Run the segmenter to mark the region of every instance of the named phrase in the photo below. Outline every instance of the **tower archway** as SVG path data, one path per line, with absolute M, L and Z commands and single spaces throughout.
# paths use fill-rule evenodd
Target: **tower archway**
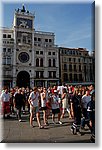
M 20 87 L 30 87 L 30 76 L 28 72 L 26 71 L 22 71 L 18 73 L 17 78 L 17 86 Z

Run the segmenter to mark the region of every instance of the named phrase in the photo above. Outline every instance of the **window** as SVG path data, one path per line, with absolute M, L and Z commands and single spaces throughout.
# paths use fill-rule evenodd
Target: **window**
M 75 55 L 75 51 L 73 51 L 73 55 Z
M 71 62 L 71 58 L 69 58 L 69 62 Z
M 79 71 L 81 71 L 81 65 L 79 65 Z
M 11 63 L 11 57 L 7 57 L 7 64 L 10 65 Z
M 31 42 L 31 40 L 28 40 L 29 45 Z
M 18 40 L 19 44 L 21 41 L 19 38 Z
M 39 78 L 39 71 L 36 71 L 36 78 Z
M 38 44 L 39 47 L 42 45 Z
M 23 36 L 23 43 L 26 43 L 26 36 Z
M 53 78 L 56 78 L 56 71 L 53 71 Z
M 49 71 L 49 78 L 52 78 L 52 73 L 53 72 Z
M 64 64 L 64 71 L 67 71 L 67 64 Z
M 7 64 L 6 63 L 6 57 L 3 57 L 2 62 L 3 65 Z
M 74 81 L 78 81 L 77 76 L 77 74 L 74 74 Z
M 74 65 L 74 71 L 76 71 L 76 65 Z
M 3 48 L 3 52 L 6 52 L 6 48 Z
M 36 54 L 39 54 L 39 51 L 36 51 Z
M 37 41 L 37 39 L 38 38 L 34 37 L 34 41 Z
M 53 52 L 53 55 L 55 55 L 55 52 Z
M 43 67 L 43 58 L 41 58 L 40 61 L 40 67 Z
M 38 41 L 41 41 L 41 38 L 38 38 Z
M 36 46 L 38 45 L 34 43 L 34 46 Z
M 47 43 L 45 46 L 46 47 L 48 47 Z
M 48 55 L 51 55 L 51 52 L 48 52 Z
M 79 81 L 82 81 L 82 74 L 79 74 Z
M 40 51 L 40 54 L 43 55 L 43 51 Z
M 45 42 L 48 42 L 48 39 L 45 39 Z
M 8 38 L 11 38 L 11 36 L 12 35 L 8 34 Z
M 3 34 L 3 38 L 6 38 L 6 34 Z
M 72 50 L 69 50 L 69 54 L 72 55 Z
M 39 59 L 37 57 L 36 62 L 36 67 L 39 67 Z
M 68 77 L 67 73 L 63 73 L 65 74 L 63 75 L 64 81 L 68 81 Z
M 55 59 L 53 59 L 53 67 L 56 67 L 55 63 Z
M 69 65 L 69 71 L 72 71 L 72 65 Z
M 49 39 L 49 42 L 52 42 L 52 39 Z
M 40 78 L 41 78 L 45 77 L 43 75 L 44 71 L 40 71 Z
M 50 68 L 51 66 L 51 59 L 50 58 L 48 63 Z
M 8 48 L 8 52 L 11 52 L 11 48 Z
M 69 74 L 69 79 L 71 83 L 72 80 L 72 74 Z
M 73 61 L 76 62 L 76 58 L 73 58 Z
M 78 55 L 78 51 L 76 51 L 76 55 Z

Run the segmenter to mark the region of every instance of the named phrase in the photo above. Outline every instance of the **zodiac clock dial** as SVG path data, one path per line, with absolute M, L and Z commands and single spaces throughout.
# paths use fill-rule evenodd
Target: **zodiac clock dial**
M 23 63 L 25 63 L 29 61 L 29 54 L 25 52 L 21 52 L 18 56 L 18 59 Z

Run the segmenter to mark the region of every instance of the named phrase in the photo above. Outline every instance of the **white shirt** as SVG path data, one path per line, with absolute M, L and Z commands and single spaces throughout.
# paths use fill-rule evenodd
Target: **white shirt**
M 35 107 L 39 106 L 38 105 L 38 101 L 39 93 L 38 92 L 34 93 L 34 92 L 35 91 L 31 92 L 29 98 L 32 100 L 30 100 L 32 105 Z
M 10 98 L 10 94 L 8 93 L 3 92 L 0 97 L 0 99 L 4 102 L 9 102 Z
M 59 86 L 58 85 L 57 90 L 59 93 L 60 94 L 62 95 L 64 86 L 62 85 L 63 86 Z
M 59 108 L 59 97 L 54 95 L 53 95 L 52 108 L 52 109 L 56 109 Z
M 47 102 L 46 98 L 47 97 L 43 98 L 43 94 L 45 97 L 45 93 L 43 91 L 41 94 L 41 107 L 46 107 L 46 100 Z

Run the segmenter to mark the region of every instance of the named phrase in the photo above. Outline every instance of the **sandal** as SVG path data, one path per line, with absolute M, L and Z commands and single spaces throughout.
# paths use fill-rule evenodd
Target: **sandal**
M 44 129 L 44 126 L 40 126 L 39 129 Z

